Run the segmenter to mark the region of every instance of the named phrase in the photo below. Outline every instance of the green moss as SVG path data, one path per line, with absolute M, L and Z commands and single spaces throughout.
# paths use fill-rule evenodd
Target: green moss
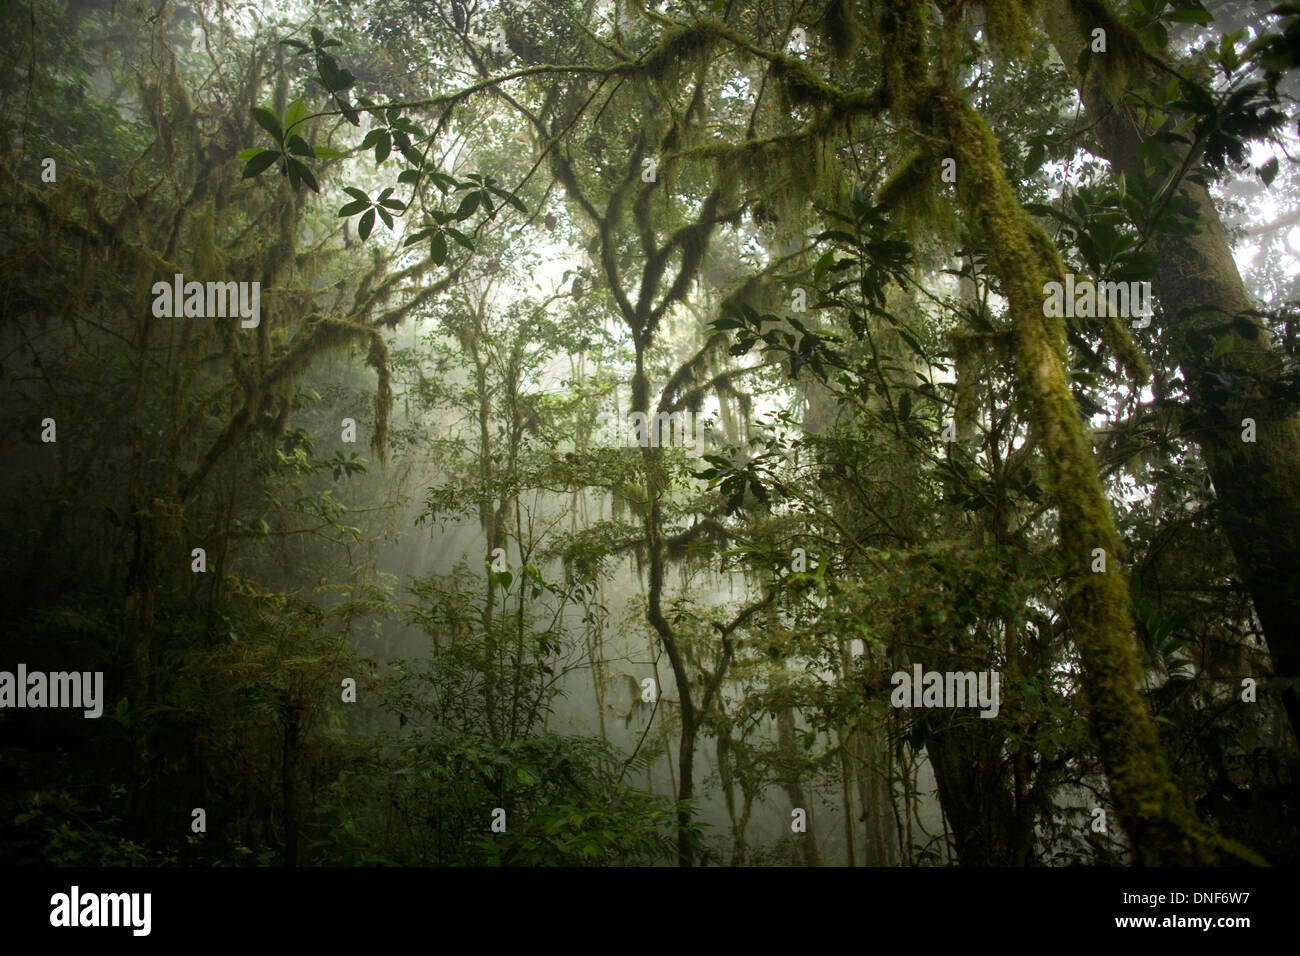
M 987 249 L 991 269 L 1000 279 L 1014 329 L 1017 387 L 1030 411 L 1033 429 L 1044 454 L 1051 500 L 1058 511 L 1066 590 L 1065 606 L 1083 663 L 1091 725 L 1122 822 L 1142 864 L 1204 864 L 1217 859 L 1213 836 L 1194 819 L 1162 765 L 1156 729 L 1138 692 L 1141 671 L 1132 643 L 1128 588 L 1118 569 L 1102 574 L 1091 574 L 1091 550 L 1099 547 L 1113 555 L 1119 553 L 1119 541 L 1066 376 L 1063 320 L 1045 318 L 1041 310 L 1044 281 L 1063 270 L 1051 244 L 1019 205 L 1003 171 L 995 138 L 980 115 L 952 89 L 935 89 L 916 101 L 913 117 L 927 140 L 945 145 L 958 160 L 958 193 Z
M 835 58 L 841 61 L 848 59 L 858 50 L 864 35 L 863 29 L 857 18 L 852 0 L 833 0 L 827 6 L 819 25 L 819 30 L 827 41 Z
M 192 228 L 196 263 L 204 280 L 216 280 L 224 277 L 224 260 L 216 244 L 215 221 L 215 202 L 210 198 L 205 200 L 198 212 Z
M 1130 85 L 1130 81 L 1140 76 L 1145 68 L 1146 50 L 1142 37 L 1117 16 L 1105 0 L 1069 0 L 1069 9 L 1082 33 L 1085 50 L 1091 50 L 1093 29 L 1101 28 L 1105 31 L 1107 52 L 1091 54 L 1090 60 L 1091 68 L 1096 69 L 1101 81 L 1101 86 L 1109 100 L 1116 103 L 1122 99 Z
M 941 158 L 919 148 L 912 151 L 899 165 L 882 186 L 878 194 L 879 201 L 890 205 L 898 221 L 914 234 L 927 234 L 950 239 L 957 234 L 956 221 L 951 205 L 946 201 L 946 190 L 940 174 Z
M 718 36 L 712 24 L 706 22 L 685 27 L 672 27 L 664 30 L 659 41 L 631 70 L 642 76 L 672 84 L 683 68 L 694 64 L 711 49 Z
M 929 24 L 929 3 L 924 0 L 885 0 L 880 17 L 880 27 L 885 87 L 892 107 L 902 115 L 909 114 L 918 94 L 928 85 L 927 35 Z
M 1016 0 L 985 0 L 982 4 L 986 14 L 987 34 L 991 47 L 1003 57 L 1009 59 L 1027 59 L 1030 54 L 1030 26 L 1032 15 L 1030 5 Z
M 388 350 L 381 332 L 371 330 L 370 336 L 370 346 L 366 362 L 377 372 L 378 380 L 375 398 L 375 420 L 371 448 L 383 462 L 388 432 L 389 418 L 393 402 Z
M 813 106 L 827 107 L 839 105 L 843 98 L 843 94 L 816 74 L 802 59 L 781 54 L 771 59 L 771 73 L 787 103 L 794 107 Z
M 1100 319 L 1103 340 L 1114 355 L 1134 385 L 1143 385 L 1150 380 L 1152 373 L 1147 357 L 1138 347 L 1132 336 L 1129 326 L 1119 318 L 1112 316 L 1105 316 Z
M 746 169 L 746 181 L 763 185 L 767 193 L 762 204 L 780 220 L 795 218 L 805 207 L 810 198 L 830 200 L 836 196 L 842 184 L 840 169 L 834 158 L 837 127 L 835 111 L 828 109 L 820 111 L 800 132 L 744 141 L 738 144 L 714 143 L 676 152 L 668 161 L 675 163 L 691 160 L 713 161 L 716 181 L 732 188 L 736 179 L 735 169 Z

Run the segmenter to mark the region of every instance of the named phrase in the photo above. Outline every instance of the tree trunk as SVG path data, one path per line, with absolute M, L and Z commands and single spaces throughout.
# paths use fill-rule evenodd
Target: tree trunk
M 778 731 L 778 747 L 781 754 L 789 763 L 782 775 L 782 785 L 791 801 L 792 807 L 801 809 L 805 812 L 806 833 L 796 834 L 801 856 L 805 866 L 815 867 L 820 865 L 812 814 L 795 765 L 799 758 L 798 749 L 795 742 L 795 724 L 793 707 L 787 705 L 780 708 L 777 715 Z
M 891 763 L 887 735 L 877 726 L 862 725 L 854 729 L 850 740 L 865 833 L 863 844 L 863 863 L 867 866 L 894 866 L 898 863 L 897 826 L 890 771 Z
M 282 700 L 283 741 L 281 786 L 284 838 L 284 857 L 286 866 L 297 866 L 299 862 L 299 809 L 297 795 L 298 761 L 302 718 L 302 705 L 287 695 Z
M 668 552 L 663 539 L 660 499 L 663 493 L 662 466 L 659 449 L 648 442 L 641 449 L 646 469 L 645 483 L 647 506 L 644 523 L 646 548 L 648 555 L 647 619 L 657 634 L 667 655 L 677 688 L 680 708 L 681 730 L 678 758 L 678 861 L 680 866 L 689 867 L 694 864 L 694 849 L 690 842 L 688 828 L 692 817 L 687 803 L 693 796 L 693 761 L 698 724 L 686 663 L 678 645 L 675 632 L 662 611 L 663 581 Z M 636 370 L 633 381 L 631 412 L 649 413 L 649 389 L 643 363 L 649 343 L 638 336 L 636 346 Z
M 972 726 L 969 719 L 958 718 L 942 730 L 927 736 L 926 748 L 936 780 L 941 808 L 950 825 L 959 865 L 968 866 L 1006 866 L 1019 864 L 1013 801 L 1006 786 L 1007 776 L 1002 758 L 1003 735 L 980 726 Z

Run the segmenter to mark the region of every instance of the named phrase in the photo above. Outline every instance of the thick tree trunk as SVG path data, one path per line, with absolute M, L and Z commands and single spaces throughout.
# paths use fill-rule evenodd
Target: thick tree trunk
M 926 748 L 937 783 L 940 804 L 950 825 L 959 864 L 965 866 L 999 866 L 1022 865 L 1012 796 L 1006 785 L 1008 776 L 1002 756 L 1004 736 L 995 729 L 972 725 L 968 718 L 958 720 L 927 738 Z
M 1300 483 L 1300 419 L 1265 396 L 1272 386 L 1280 386 L 1283 367 L 1258 319 L 1245 314 L 1253 306 L 1236 267 L 1226 232 L 1206 187 L 1186 180 L 1183 185 L 1201 219 L 1199 229 L 1187 236 L 1156 234 L 1154 244 L 1162 265 L 1152 289 L 1169 321 L 1166 331 L 1171 357 L 1183 370 L 1191 398 L 1200 415 L 1191 432 L 1201 447 L 1220 507 L 1222 529 L 1231 545 L 1241 578 L 1250 593 L 1266 637 L 1276 676 L 1295 679 L 1300 670 L 1300 535 Z M 1095 68 L 1086 78 L 1075 77 L 1101 154 L 1130 179 L 1146 176 L 1139 153 L 1142 128 L 1132 111 L 1107 99 Z M 1084 45 L 1084 29 L 1065 0 L 1050 0 L 1044 17 L 1051 39 L 1064 63 L 1072 70 Z M 1283 693 L 1283 702 L 1295 734 L 1300 741 L 1300 700 L 1293 686 Z M 1235 393 L 1222 388 L 1213 376 L 1225 370 L 1244 383 Z M 1233 335 L 1233 349 L 1218 359 L 1211 357 L 1216 338 Z M 1243 418 L 1256 421 L 1256 442 L 1242 440 Z

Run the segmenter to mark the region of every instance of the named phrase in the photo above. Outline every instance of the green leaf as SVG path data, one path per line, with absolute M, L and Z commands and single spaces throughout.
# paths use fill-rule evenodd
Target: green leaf
M 399 200 L 388 198 L 390 199 L 379 199 L 379 205 L 400 212 L 406 209 L 405 203 Z
M 524 203 L 516 196 L 511 192 L 495 187 L 489 187 L 491 191 L 501 197 L 512 206 L 522 213 L 527 214 L 527 209 Z
M 414 184 L 419 181 L 420 171 L 417 169 L 408 169 L 401 172 L 398 177 L 398 183 Z
M 288 162 L 296 166 L 299 178 L 311 188 L 314 192 L 319 193 L 319 187 L 314 175 L 306 165 L 296 160 L 289 159 Z
M 327 147 L 321 147 L 313 147 L 316 159 L 340 159 L 345 157 L 346 153 Z
M 428 178 L 445 194 L 454 188 L 456 184 L 453 178 L 444 174 L 436 172 L 428 172 Z
M 265 152 L 274 152 L 258 147 L 251 147 L 241 151 L 237 154 L 237 158 L 242 161 L 246 161 Z
M 381 219 L 390 230 L 393 226 L 393 217 L 381 206 L 377 206 L 375 209 Z
M 299 155 L 315 158 L 315 153 L 311 146 L 300 136 L 295 134 L 290 136 L 287 143 L 290 152 Z
M 307 116 L 307 109 L 304 103 L 301 99 L 295 99 L 289 106 L 285 114 L 284 127 L 286 133 L 290 132 L 293 128 L 302 122 Z
M 241 178 L 250 178 L 259 174 L 269 167 L 278 159 L 281 154 L 271 150 L 262 150 L 248 161 Z
M 814 268 L 814 273 L 813 278 L 814 284 L 820 284 L 824 279 L 834 260 L 834 252 L 830 250 L 826 250 L 818 260 Z
M 357 214 L 370 207 L 371 204 L 366 200 L 355 200 L 346 204 L 339 209 L 337 215 L 341 217 L 349 217 Z
M 907 345 L 921 358 L 928 361 L 928 357 L 916 337 L 906 328 L 900 325 L 896 329 Z
M 1024 166 L 1024 175 L 1028 177 L 1037 172 L 1044 162 L 1046 155 L 1046 150 L 1044 146 L 1041 142 L 1036 142 L 1029 149 Z
M 375 159 L 377 164 L 382 163 L 391 154 L 392 148 L 392 139 L 390 134 L 387 130 L 383 130 L 376 142 L 375 147 Z
M 1233 335 L 1225 335 L 1217 340 L 1212 352 L 1212 358 L 1218 358 L 1230 351 L 1234 348 L 1235 343 Z
M 838 241 L 850 246 L 857 245 L 857 240 L 853 235 L 842 230 L 828 230 L 823 232 L 816 237 L 816 241 L 821 242 L 827 240 L 833 240 Z
M 368 195 L 360 189 L 355 187 L 343 187 L 344 191 L 358 200 L 362 200 L 369 204 L 370 201 Z
M 331 55 L 318 50 L 317 55 L 317 71 L 327 89 L 333 91 L 339 72 L 337 60 Z
M 447 253 L 447 244 L 445 235 L 441 231 L 433 233 L 430 245 L 430 255 L 435 264 L 441 266 L 445 261 Z
M 480 201 L 481 193 L 477 191 L 467 194 L 463 199 L 457 211 L 455 219 L 462 220 L 469 218 L 478 208 Z
M 460 245 L 469 251 L 474 253 L 475 249 L 473 242 L 464 234 L 460 231 L 447 225 L 445 232 L 451 235 L 453 239 Z
M 269 110 L 261 107 L 254 107 L 251 111 L 253 118 L 278 142 L 283 142 L 284 133 L 279 121 L 275 114 Z
M 359 222 L 359 235 L 362 241 L 368 239 L 374 227 L 376 216 L 375 208 L 371 208 L 362 216 Z

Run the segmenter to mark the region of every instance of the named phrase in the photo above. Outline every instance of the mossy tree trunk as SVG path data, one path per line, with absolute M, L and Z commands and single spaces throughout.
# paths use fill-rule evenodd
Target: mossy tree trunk
M 925 49 L 929 5 L 915 0 L 891 0 L 883 14 L 886 89 L 894 116 L 914 126 L 932 162 L 951 156 L 957 162 L 957 190 L 962 210 L 985 246 L 991 271 L 999 280 L 1013 326 L 1016 386 L 1044 455 L 1052 504 L 1057 509 L 1064 566 L 1065 610 L 1083 665 L 1083 681 L 1092 727 L 1120 819 L 1140 864 L 1204 864 L 1216 860 L 1210 837 L 1187 808 L 1162 762 L 1156 729 L 1138 690 L 1141 674 L 1131 635 L 1128 588 L 1114 561 L 1119 541 L 1067 377 L 1064 322 L 1043 316 L 1044 283 L 1061 277 L 1064 271 L 1052 243 L 1019 204 L 1004 173 L 996 141 L 984 120 L 948 82 L 931 83 Z M 1112 561 L 1106 573 L 1091 573 L 1092 553 L 1100 547 Z
M 1266 395 L 1283 390 L 1283 366 L 1258 318 L 1246 313 L 1253 307 L 1235 264 L 1226 232 L 1206 187 L 1186 179 L 1182 184 L 1201 222 L 1188 236 L 1157 233 L 1152 242 L 1162 264 L 1152 288 L 1170 322 L 1166 332 L 1171 358 L 1182 370 L 1198 417 L 1190 431 L 1200 445 L 1213 482 L 1224 533 L 1230 543 L 1241 579 L 1250 593 L 1267 640 L 1276 675 L 1295 679 L 1300 671 L 1300 559 L 1300 483 L 1300 417 Z M 1127 104 L 1112 101 L 1102 88 L 1102 56 L 1094 56 L 1094 70 L 1082 78 L 1075 67 L 1091 25 L 1064 0 L 1051 0 L 1044 19 L 1057 52 L 1075 77 L 1100 154 L 1131 180 L 1147 176 L 1140 154 L 1143 126 Z M 1292 686 L 1283 692 L 1283 702 L 1293 730 L 1300 741 L 1300 698 Z M 1163 89 L 1169 79 L 1152 74 L 1133 78 L 1136 91 Z M 1225 370 L 1245 385 L 1235 391 L 1224 390 L 1214 377 Z M 1226 334 L 1232 337 L 1232 347 L 1224 356 L 1213 357 L 1214 342 Z M 1242 441 L 1243 422 L 1248 417 L 1256 422 L 1256 442 Z

